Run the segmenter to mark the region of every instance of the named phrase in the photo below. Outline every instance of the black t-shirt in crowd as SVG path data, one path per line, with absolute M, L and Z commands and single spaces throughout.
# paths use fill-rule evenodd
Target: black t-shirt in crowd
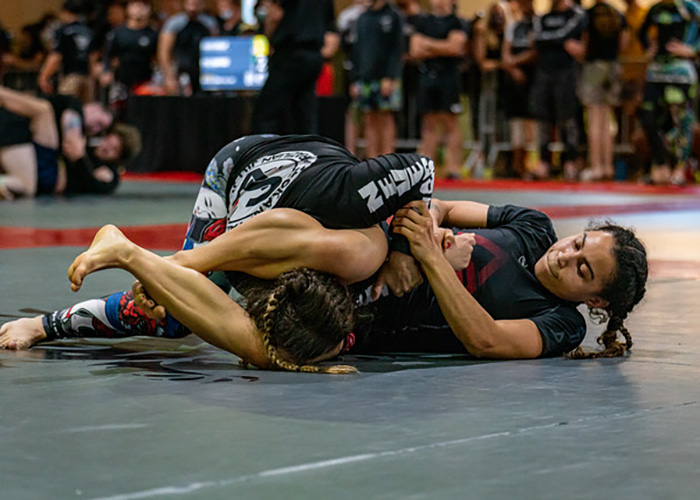
M 427 15 L 422 16 L 416 21 L 415 28 L 416 33 L 435 39 L 446 40 L 451 32 L 464 30 L 463 24 L 455 14 L 444 16 Z M 437 57 L 435 58 L 426 59 L 419 64 L 419 70 L 423 73 L 427 73 L 433 76 L 457 73 L 461 57 Z
M 354 56 L 355 80 L 370 81 L 386 78 L 397 79 L 401 77 L 402 61 L 404 52 L 402 20 L 400 14 L 388 3 L 378 10 L 368 9 L 359 17 L 357 24 L 357 39 L 354 49 Z
M 469 266 L 456 273 L 467 290 L 495 320 L 528 319 L 536 324 L 542 337 L 543 345 L 542 357 L 561 355 L 577 347 L 586 335 L 586 324 L 575 303 L 566 302 L 550 293 L 536 278 L 534 272 L 535 264 L 557 239 L 550 219 L 544 214 L 535 210 L 508 205 L 503 207 L 489 206 L 486 229 L 452 229 L 457 234 L 464 232 L 476 233 L 476 242 Z M 368 336 L 358 347 L 358 352 L 424 352 L 467 353 L 466 349 L 453 333 L 442 313 L 431 286 L 427 281 L 406 295 L 397 298 L 391 294 L 385 295 L 368 307 L 374 314 Z M 360 304 L 366 303 L 371 283 L 356 285 Z
M 118 64 L 115 71 L 115 79 L 130 87 L 150 79 L 152 75 L 152 61 L 156 54 L 157 40 L 157 34 L 150 26 L 137 30 L 132 29 L 125 26 L 119 26 L 108 34 L 104 53 L 108 63 L 113 59 L 118 59 Z
M 627 24 L 624 16 L 610 5 L 604 2 L 596 3 L 596 4 L 587 11 L 587 19 L 588 45 L 586 55 L 586 61 L 602 60 L 605 61 L 614 61 L 618 59 L 620 37 Z
M 564 11 L 552 11 L 534 20 L 536 47 L 539 55 L 538 67 L 545 69 L 562 69 L 573 68 L 576 64 L 576 60 L 564 49 L 564 43 L 569 39 L 581 40 L 585 25 L 585 12 L 578 5 Z
M 63 73 L 66 75 L 74 73 L 86 75 L 88 72 L 89 53 L 92 48 L 94 33 L 84 22 L 74 22 L 69 24 L 62 26 L 56 31 L 54 50 L 62 55 L 62 61 Z
M 333 0 L 283 0 L 279 3 L 284 11 L 284 15 L 277 28 L 270 38 L 271 45 L 278 51 L 288 49 L 302 48 L 307 49 L 320 50 L 323 45 L 326 32 L 336 32 L 334 7 Z

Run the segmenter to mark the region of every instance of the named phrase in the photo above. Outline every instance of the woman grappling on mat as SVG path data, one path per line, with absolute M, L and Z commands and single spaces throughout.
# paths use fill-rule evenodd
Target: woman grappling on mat
M 386 258 L 386 237 L 380 229 L 352 232 L 324 230 L 323 226 L 333 228 L 369 227 L 386 218 L 408 201 L 431 197 L 434 173 L 431 159 L 414 154 L 393 154 L 361 162 L 333 141 L 318 136 L 297 136 L 281 137 L 269 135 L 244 137 L 224 147 L 210 163 L 195 206 L 185 242 L 185 249 L 207 249 L 207 271 L 216 269 L 241 270 L 266 278 L 276 276 L 282 271 L 308 266 L 332 273 L 348 283 L 365 278 L 375 272 Z M 28 347 L 41 338 L 100 336 L 154 335 L 174 338 L 183 336 L 192 331 L 170 316 L 160 321 L 153 321 L 136 308 L 130 291 L 113 295 L 103 300 L 88 301 L 77 306 L 43 317 L 43 325 L 24 326 L 25 336 L 20 339 L 6 332 L 20 330 L 12 325 L 6 327 L 3 346 Z M 316 304 L 314 310 L 306 311 L 308 321 L 314 321 L 320 307 L 334 308 L 340 300 L 349 300 L 346 291 L 333 299 L 327 290 L 340 285 L 330 283 L 331 278 L 306 270 L 302 284 L 282 288 L 275 296 L 278 301 L 285 290 L 296 300 L 310 300 Z M 303 224 L 313 224 L 313 231 L 302 231 L 296 223 L 287 226 L 287 234 L 278 223 L 280 215 L 262 219 L 251 227 L 250 239 L 233 231 L 250 218 L 255 222 L 262 213 L 274 207 L 295 207 L 315 217 L 304 216 Z M 412 275 L 394 271 L 398 263 L 413 260 L 408 256 L 393 252 L 379 282 L 387 282 L 398 293 L 411 288 L 421 277 L 414 269 Z M 207 248 L 224 233 L 232 241 L 234 250 L 221 253 L 223 260 L 219 268 L 211 257 L 218 247 Z M 270 235 L 271 244 L 262 246 L 257 254 L 253 248 L 266 240 L 260 236 L 260 231 Z M 252 262 L 268 262 L 257 274 Z M 285 255 L 303 255 L 302 259 L 286 259 Z M 282 266 L 270 264 L 268 259 L 283 261 Z M 231 261 L 246 263 L 244 267 L 236 267 Z M 320 248 L 326 257 L 322 258 L 314 248 Z M 275 253 L 275 246 L 282 249 L 282 256 Z M 370 249 L 374 258 L 365 257 Z
M 579 350 L 572 352 L 573 357 L 620 356 L 631 346 L 631 337 L 622 322 L 644 295 L 647 272 L 645 249 L 631 231 L 611 224 L 595 227 L 583 233 L 557 241 L 549 219 L 541 212 L 513 206 L 491 207 L 477 203 L 433 201 L 435 220 L 451 227 L 449 234 L 462 233 L 461 227 L 475 228 L 468 244 L 474 248 L 460 263 L 446 257 L 447 234 L 436 240 L 432 219 L 423 203 L 401 211 L 395 221 L 396 230 L 405 235 L 429 282 L 399 299 L 384 293 L 377 303 L 367 339 L 353 350 L 362 352 L 419 351 L 467 353 L 480 357 L 501 359 L 530 358 L 559 355 L 577 348 L 585 334 L 585 322 L 575 306 L 584 302 L 598 318 L 608 318 L 606 330 L 598 340 L 605 345 L 605 351 L 586 354 Z M 235 239 L 225 236 L 191 253 L 181 261 L 198 269 L 196 252 L 211 250 L 212 255 L 198 255 L 225 268 L 225 256 L 261 239 L 244 240 L 245 245 L 235 246 Z M 0 345 L 12 348 L 12 342 L 24 342 L 19 321 L 0 336 Z M 307 242 L 319 239 L 319 257 L 327 246 L 322 239 L 341 232 L 325 230 Z M 87 259 L 73 276 L 74 281 L 93 268 Z M 303 244 L 291 252 L 303 251 L 289 262 L 305 263 L 301 256 L 310 246 Z M 279 228 L 291 223 L 294 212 L 286 211 L 286 217 L 277 220 Z M 274 214 L 273 210 L 251 221 L 250 226 Z M 369 289 L 360 286 L 360 300 L 369 298 Z M 95 319 L 86 314 L 84 325 L 88 331 Z M 344 271 L 341 254 L 335 261 L 339 273 Z M 625 345 L 617 341 L 618 330 L 626 338 Z M 276 244 L 273 238 L 265 252 Z M 364 236 L 355 241 L 362 246 Z M 264 262 L 248 259 L 264 267 Z M 347 266 L 353 262 L 351 253 Z

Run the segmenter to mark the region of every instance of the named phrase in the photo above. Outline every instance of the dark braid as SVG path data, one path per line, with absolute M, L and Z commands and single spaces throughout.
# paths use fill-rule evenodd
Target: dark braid
M 271 292 L 269 285 L 258 284 L 249 288 L 245 293 L 248 303 L 247 310 L 262 335 L 266 351 L 272 366 L 283 370 L 320 373 L 353 373 L 358 371 L 353 367 L 341 365 L 322 367 L 306 364 L 310 361 L 330 351 L 343 341 L 352 330 L 354 323 L 354 308 L 352 298 L 347 289 L 334 276 L 304 268 L 285 273 L 275 280 Z
M 605 308 L 597 309 L 591 308 L 590 315 L 601 323 L 607 319 L 606 329 L 597 340 L 598 344 L 604 345 L 604 350 L 595 352 L 586 352 L 580 347 L 568 354 L 568 357 L 574 359 L 624 356 L 625 352 L 631 348 L 633 344 L 630 332 L 624 327 L 624 322 L 631 311 L 642 299 L 646 290 L 645 286 L 648 276 L 648 267 L 646 251 L 643 245 L 632 230 L 607 221 L 601 224 L 590 225 L 588 229 L 594 231 L 604 231 L 612 235 L 615 241 L 613 252 L 616 262 L 616 270 L 599 296 L 610 303 Z M 617 335 L 619 331 L 624 338 L 624 343 L 617 341 Z

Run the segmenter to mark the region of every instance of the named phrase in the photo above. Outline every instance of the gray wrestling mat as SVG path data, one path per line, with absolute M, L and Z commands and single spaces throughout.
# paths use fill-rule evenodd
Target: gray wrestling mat
M 26 352 L 0 352 L 0 498 L 220 499 L 241 498 L 540 498 L 696 499 L 700 488 L 697 466 L 700 461 L 699 337 L 700 311 L 700 211 L 649 211 L 614 217 L 619 223 L 636 225 L 648 246 L 655 273 L 644 302 L 627 323 L 636 344 L 628 359 L 573 361 L 561 359 L 478 363 L 455 356 L 418 356 L 344 357 L 362 371 L 359 375 L 339 376 L 266 372 L 239 368 L 236 358 L 190 337 L 179 341 L 139 338 L 110 342 L 70 342 L 38 347 Z M 107 222 L 129 225 L 186 223 L 197 189 L 197 185 L 127 182 L 118 196 L 106 199 L 54 200 L 0 204 L 0 226 L 47 228 L 95 227 Z M 47 311 L 130 286 L 131 278 L 118 270 L 91 275 L 79 295 L 69 292 L 65 269 L 82 247 L 0 248 L 0 322 Z M 581 214 L 596 204 L 657 203 L 668 199 L 666 195 L 451 190 L 435 196 L 535 206 L 581 205 Z M 580 231 L 585 219 L 555 218 L 560 236 Z M 592 324 L 585 344 L 592 347 L 600 328 Z

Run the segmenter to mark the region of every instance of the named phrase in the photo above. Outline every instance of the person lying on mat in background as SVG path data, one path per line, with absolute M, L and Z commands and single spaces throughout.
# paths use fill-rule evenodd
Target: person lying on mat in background
M 349 352 L 422 351 L 464 353 L 490 359 L 515 359 L 554 356 L 576 349 L 585 335 L 585 323 L 575 306 L 584 302 L 598 318 L 608 318 L 608 325 L 598 341 L 606 345 L 602 352 L 586 353 L 578 349 L 569 355 L 573 357 L 621 356 L 631 345 L 631 337 L 622 322 L 644 295 L 647 275 L 646 250 L 630 230 L 606 223 L 557 242 L 549 219 L 540 212 L 515 206 L 491 207 L 476 203 L 433 200 L 434 214 L 432 218 L 421 201 L 398 213 L 394 223 L 396 230 L 406 237 L 429 282 L 398 299 L 384 292 L 374 304 L 375 314 L 367 328 L 370 333 Z M 264 278 L 304 264 L 345 273 L 346 281 L 360 279 L 367 269 L 352 275 L 353 252 L 374 240 L 374 248 L 362 254 L 362 262 L 369 262 L 371 254 L 381 261 L 381 235 L 373 228 L 364 234 L 327 230 L 302 214 L 286 210 L 282 217 L 274 210 L 256 217 L 206 246 L 176 254 L 174 261 L 198 271 L 210 269 L 245 269 Z M 71 337 L 115 335 L 107 315 L 90 313 L 84 303 L 44 318 L 22 319 L 0 328 L 0 347 L 25 348 L 40 340 Z M 261 366 L 253 355 L 227 347 L 229 321 L 204 300 L 197 314 L 209 319 L 209 330 L 194 330 L 203 338 Z M 473 227 L 473 252 L 464 252 L 448 268 L 450 239 L 435 233 L 432 220 L 448 226 Z M 107 265 L 128 268 L 123 262 L 101 261 L 90 250 L 72 269 L 72 281 L 79 287 L 85 275 Z M 117 316 L 131 318 L 128 331 L 116 335 L 148 334 L 149 317 L 132 303 Z M 369 280 L 353 286 L 357 303 L 363 307 L 377 291 Z M 267 317 L 267 329 L 283 321 L 290 312 L 261 307 L 258 299 L 257 315 L 266 311 L 277 312 L 274 318 Z M 140 303 L 155 316 L 164 312 L 142 296 Z M 285 250 L 284 232 L 303 234 Z M 169 306 L 148 284 L 143 284 L 155 300 Z M 297 289 L 291 295 L 308 305 L 301 311 L 309 312 L 308 302 Z M 280 277 L 274 286 L 282 293 L 287 276 Z M 333 354 L 332 347 L 341 334 L 322 350 L 327 356 Z M 311 305 L 311 317 L 322 312 L 318 303 Z M 271 366 L 298 369 L 302 362 L 288 366 L 273 362 Z M 349 249 L 350 259 L 335 253 L 335 249 Z M 343 334 L 353 329 L 348 319 L 348 325 L 336 329 Z M 626 338 L 625 344 L 616 341 L 618 330 Z M 276 303 L 277 294 L 269 294 L 266 299 Z M 346 348 L 352 343 L 354 335 L 347 335 Z M 295 342 L 307 337 L 302 329 Z M 109 303 L 112 298 L 89 302 Z M 453 227 L 448 233 L 465 233 Z M 168 310 L 176 316 L 183 313 L 179 310 Z M 300 289 L 311 290 L 306 283 Z M 454 267 L 462 269 L 455 276 Z
M 60 95 L 47 98 L 35 97 L 0 86 L 0 199 L 12 199 L 18 196 L 32 197 L 39 194 L 109 194 L 115 190 L 119 182 L 119 167 L 129 162 L 138 154 L 141 147 L 140 134 L 134 127 L 112 123 L 112 116 L 97 103 L 83 105 L 73 97 Z M 107 132 L 94 149 L 87 148 L 87 135 L 93 136 Z

